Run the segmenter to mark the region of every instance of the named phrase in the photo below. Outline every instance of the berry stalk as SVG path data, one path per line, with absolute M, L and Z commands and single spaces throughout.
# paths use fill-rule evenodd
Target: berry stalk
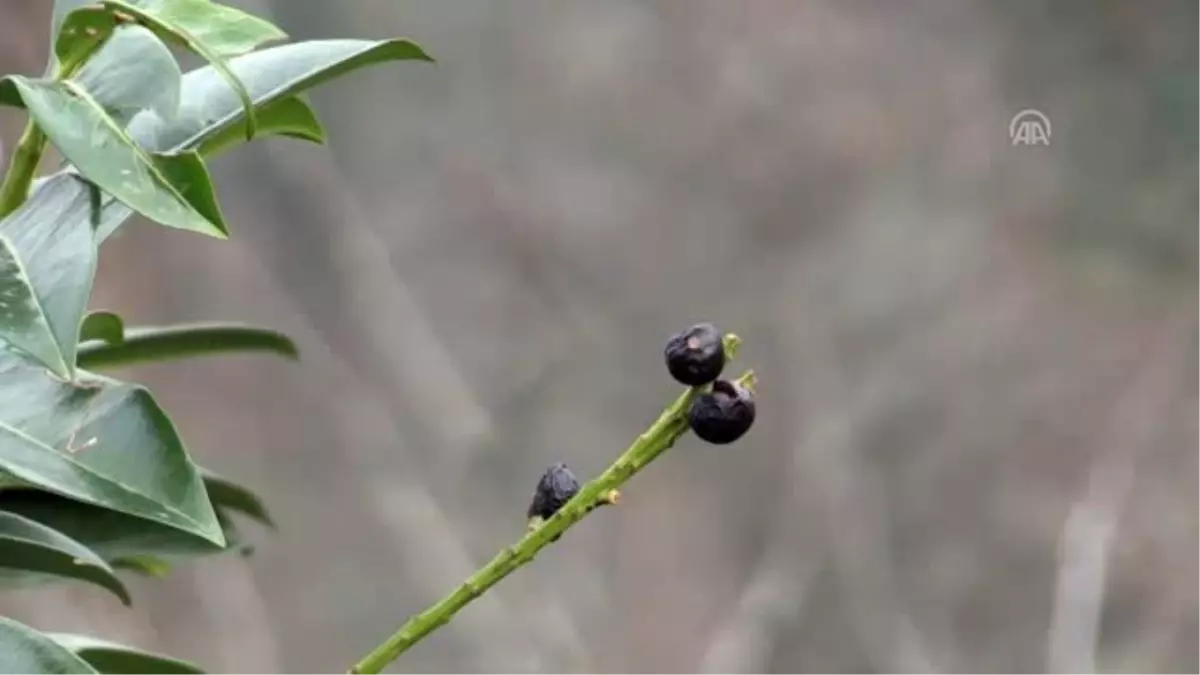
M 598 477 L 584 485 L 574 497 L 552 516 L 512 545 L 503 550 L 450 593 L 422 612 L 411 617 L 390 637 L 366 655 L 350 669 L 350 673 L 378 673 L 400 655 L 441 626 L 450 621 L 457 612 L 514 571 L 533 560 L 539 552 L 600 505 L 608 502 L 610 494 L 671 447 L 689 430 L 688 411 L 693 400 L 705 388 L 693 387 L 681 394 L 642 435 Z M 730 333 L 723 338 L 726 356 L 731 360 L 737 351 L 741 340 Z M 735 381 L 742 386 L 753 390 L 756 376 L 749 370 Z

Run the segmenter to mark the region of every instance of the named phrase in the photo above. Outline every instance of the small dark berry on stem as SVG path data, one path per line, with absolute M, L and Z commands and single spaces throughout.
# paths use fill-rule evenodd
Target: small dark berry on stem
M 669 371 L 676 380 L 688 386 L 700 386 L 712 382 L 718 378 L 725 364 L 725 353 L 722 337 L 713 325 L 708 323 L 701 323 L 670 337 L 664 351 L 666 363 Z
M 752 392 L 739 384 L 723 380 L 718 380 L 712 384 L 712 391 L 697 395 L 689 410 L 688 419 L 692 431 L 701 439 L 712 444 L 726 444 L 734 442 L 746 433 L 754 422 L 756 411 Z
M 539 517 L 544 520 L 548 519 L 564 506 L 580 489 L 580 483 L 565 463 L 558 462 L 552 465 L 546 470 L 540 479 L 527 512 L 527 518 Z

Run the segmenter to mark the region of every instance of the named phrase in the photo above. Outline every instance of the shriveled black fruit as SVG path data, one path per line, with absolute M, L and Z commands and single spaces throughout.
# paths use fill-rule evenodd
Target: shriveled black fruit
M 537 516 L 543 519 L 548 519 L 564 506 L 580 490 L 580 484 L 566 464 L 559 462 L 548 467 L 540 479 L 527 512 L 527 517 L 532 518 Z
M 712 382 L 718 378 L 725 364 L 725 353 L 722 337 L 713 325 L 708 323 L 700 323 L 670 337 L 664 351 L 666 363 L 670 374 L 678 381 L 689 386 L 700 386 Z
M 726 444 L 734 442 L 746 433 L 754 422 L 756 411 L 752 392 L 737 383 L 717 379 L 712 386 L 712 391 L 698 395 L 694 400 L 689 410 L 688 417 L 689 424 L 693 432 L 704 441 L 715 444 Z

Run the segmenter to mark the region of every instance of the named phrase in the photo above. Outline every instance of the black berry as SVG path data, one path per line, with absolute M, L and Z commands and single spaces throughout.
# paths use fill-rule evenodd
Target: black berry
M 689 410 L 688 417 L 689 424 L 693 432 L 704 441 L 715 444 L 726 444 L 734 442 L 746 433 L 753 424 L 756 411 L 752 393 L 743 386 L 729 381 L 717 380 L 712 384 L 712 391 L 697 395 Z
M 718 378 L 725 364 L 725 353 L 722 337 L 712 324 L 701 323 L 670 337 L 664 351 L 666 363 L 669 371 L 676 380 L 688 386 L 700 386 L 712 382 Z
M 538 482 L 536 490 L 527 512 L 527 518 L 540 517 L 544 520 L 550 518 L 570 500 L 579 491 L 580 485 L 578 481 L 566 464 L 560 462 L 552 465 L 546 470 Z

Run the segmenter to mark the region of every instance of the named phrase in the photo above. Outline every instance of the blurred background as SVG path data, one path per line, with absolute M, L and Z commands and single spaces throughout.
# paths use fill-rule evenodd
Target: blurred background
M 133 222 L 103 249 L 94 306 L 120 311 L 132 324 L 229 318 L 270 325 L 297 337 L 303 357 L 299 365 L 257 355 L 138 368 L 121 374 L 152 386 L 201 463 L 262 491 L 280 529 L 250 531 L 256 554 L 205 559 L 160 580 L 133 580 L 134 609 L 83 584 L 4 595 L 1 610 L 47 630 L 83 631 L 197 660 L 214 671 L 340 671 L 524 532 L 524 510 L 541 470 L 561 459 L 585 479 L 604 469 L 677 393 L 660 353 L 668 334 L 704 319 L 746 340 L 734 373 L 751 366 L 761 375 L 757 426 L 737 445 L 716 448 L 688 438 L 628 485 L 620 508 L 598 512 L 392 667 L 401 671 L 1198 671 L 1197 258 L 1197 3 L 1192 0 L 813 2 L 798 0 L 528 0 L 497 2 L 262 0 L 231 3 L 271 17 L 295 38 L 412 36 L 440 61 L 365 70 L 314 92 L 331 146 L 270 139 L 218 159 L 214 169 L 234 235 L 228 243 Z M 50 1 L 0 0 L 0 72 L 42 72 Z M 1008 122 L 1025 107 L 1052 120 L 1050 146 L 1013 145 Z M 0 129 L 10 149 L 24 119 L 5 109 Z

